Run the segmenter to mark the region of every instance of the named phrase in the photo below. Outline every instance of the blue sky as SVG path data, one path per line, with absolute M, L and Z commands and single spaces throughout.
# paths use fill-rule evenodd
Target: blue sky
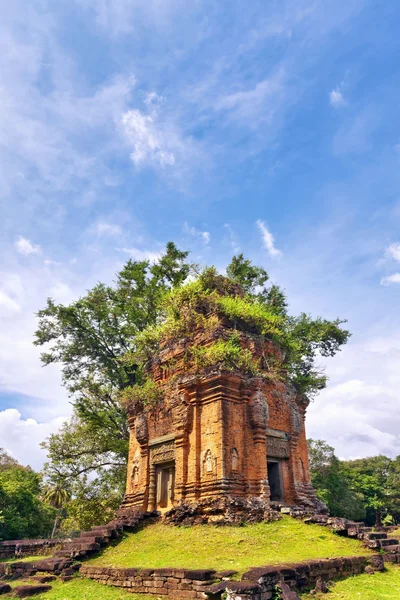
M 49 296 L 68 303 L 98 281 L 110 282 L 127 258 L 157 257 L 168 239 L 191 251 L 193 260 L 223 268 L 239 250 L 269 271 L 272 280 L 286 288 L 292 311 L 348 319 L 353 336 L 343 352 L 325 365 L 331 381 L 309 409 L 308 434 L 329 441 L 343 458 L 380 453 L 400 455 L 399 374 L 400 340 L 400 123 L 398 58 L 400 49 L 398 3 L 361 0 L 212 1 L 152 0 L 15 0 L 0 7 L 0 196 L 2 209 L 0 283 L 0 443 L 21 461 L 39 468 L 44 458 L 38 444 L 70 414 L 70 404 L 60 384 L 58 367 L 42 369 L 38 350 L 31 345 L 36 313 Z

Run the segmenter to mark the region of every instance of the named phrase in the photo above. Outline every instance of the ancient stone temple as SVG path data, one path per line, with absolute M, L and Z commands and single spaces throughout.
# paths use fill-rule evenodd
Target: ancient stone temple
M 308 402 L 291 387 L 282 381 L 259 377 L 251 377 L 237 370 L 232 371 L 220 366 L 187 372 L 183 367 L 188 348 L 195 346 L 206 346 L 232 335 L 231 324 L 222 319 L 217 327 L 210 330 L 193 331 L 191 338 L 164 344 L 150 366 L 152 377 L 166 389 L 163 400 L 155 406 L 140 411 L 128 409 L 130 441 L 127 488 L 123 507 L 164 511 L 181 502 L 194 503 L 227 497 L 247 499 L 260 498 L 266 503 L 315 507 L 317 502 L 310 480 L 305 428 L 305 415 Z M 275 356 L 280 350 L 271 342 L 241 330 L 239 334 L 241 347 L 249 349 L 256 358 Z

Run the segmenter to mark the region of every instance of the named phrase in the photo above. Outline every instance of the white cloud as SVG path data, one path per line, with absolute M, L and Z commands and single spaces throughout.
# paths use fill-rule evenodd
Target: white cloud
M 124 253 L 128 254 L 135 260 L 141 261 L 148 260 L 152 262 L 156 261 L 162 256 L 162 251 L 158 252 L 147 250 L 141 250 L 137 248 L 133 247 L 124 247 L 122 248 L 116 248 L 116 250 Z
M 169 151 L 167 141 L 157 128 L 152 116 L 142 114 L 137 108 L 124 113 L 122 117 L 122 124 L 129 142 L 133 148 L 133 150 L 130 156 L 135 165 L 139 166 L 145 163 L 157 163 L 163 167 L 171 166 L 175 164 L 175 156 L 173 152 Z
M 327 371 L 330 378 L 327 386 L 310 406 L 307 422 L 307 436 L 326 440 L 334 447 L 341 458 L 353 458 L 383 454 L 394 456 L 400 454 L 400 435 L 399 390 L 400 378 L 398 367 L 400 356 L 400 331 L 393 331 L 377 338 L 367 336 L 363 342 L 355 343 L 351 341 L 334 359 L 326 359 Z M 379 329 L 381 332 L 383 327 L 381 322 Z
M 96 233 L 100 236 L 102 235 L 109 236 L 117 236 L 121 234 L 122 230 L 120 226 L 115 224 L 103 222 L 98 222 L 95 228 Z
M 400 273 L 395 273 L 391 275 L 383 278 L 382 278 L 380 283 L 385 286 L 393 284 L 400 284 Z
M 345 102 L 343 95 L 339 88 L 337 88 L 330 91 L 329 97 L 331 106 L 336 107 L 342 106 L 346 103 Z
M 146 94 L 145 101 L 144 101 L 147 106 L 151 109 L 157 111 L 158 107 L 163 104 L 166 100 L 165 96 L 159 95 L 154 91 Z
M 209 244 L 211 237 L 211 236 L 210 232 L 197 230 L 194 226 L 190 226 L 186 221 L 183 228 L 184 232 L 196 238 L 201 239 L 204 244 L 207 245 Z
M 393 243 L 387 248 L 386 253 L 393 258 L 398 261 L 400 261 L 400 243 Z
M 224 226 L 228 233 L 229 238 L 229 242 L 233 251 L 235 254 L 240 252 L 240 247 L 237 240 L 237 237 L 233 229 L 229 224 L 225 223 Z
M 11 298 L 4 292 L 0 290 L 0 312 L 4 311 L 11 314 L 15 312 L 20 312 L 21 310 L 20 306 Z
M 282 99 L 284 88 L 285 73 L 283 69 L 280 69 L 269 78 L 258 83 L 253 87 L 247 90 L 234 92 L 220 98 L 215 104 L 216 110 L 226 110 L 231 112 L 233 118 L 245 120 L 250 125 L 256 125 L 261 121 L 265 121 L 271 123 L 276 113 L 282 106 Z
M 66 419 L 66 417 L 60 417 L 53 419 L 48 422 L 39 422 L 31 418 L 23 419 L 21 413 L 15 408 L 0 411 L 0 444 L 7 452 L 22 464 L 30 466 L 37 470 L 41 468 L 46 457 L 44 450 L 40 448 L 40 443 L 46 439 L 50 434 L 58 430 Z
M 38 245 L 33 244 L 27 239 L 22 236 L 18 236 L 18 237 L 15 243 L 15 246 L 19 253 L 20 253 L 27 256 L 32 254 L 36 254 L 40 253 L 40 246 Z
M 261 234 L 264 247 L 265 247 L 271 257 L 277 257 L 282 255 L 281 251 L 275 247 L 275 241 L 274 237 L 270 232 L 262 220 L 257 220 L 256 224 Z
M 50 259 L 45 259 L 44 262 L 45 265 L 48 266 L 52 266 L 56 267 L 57 266 L 61 266 L 62 263 L 61 262 Z

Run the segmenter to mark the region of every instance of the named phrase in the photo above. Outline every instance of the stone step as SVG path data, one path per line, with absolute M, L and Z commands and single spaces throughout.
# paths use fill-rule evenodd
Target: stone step
M 391 539 L 385 539 L 380 541 L 381 547 L 384 548 L 388 547 L 389 546 L 395 546 L 399 544 L 399 541 L 394 538 L 389 538 Z
M 400 545 L 388 545 L 390 546 L 384 546 L 386 547 L 384 549 L 385 553 L 395 554 L 399 554 L 400 556 Z
M 96 543 L 76 543 L 73 542 L 66 544 L 63 549 L 65 551 L 79 551 L 92 552 L 100 550 L 100 544 Z
M 93 535 L 89 536 L 90 535 L 82 536 L 76 540 L 78 541 L 79 539 L 79 543 L 97 543 L 102 545 L 107 543 L 111 539 L 108 537 L 97 535 L 96 536 L 92 534 Z
M 388 537 L 386 533 L 382 533 L 372 532 L 366 534 L 365 537 L 366 540 L 383 540 L 388 538 L 386 537 Z
M 356 525 L 351 525 L 348 529 L 348 536 L 351 537 L 357 537 L 362 540 L 365 534 L 373 532 L 373 528 L 371 527 L 365 527 L 364 525 L 360 526 L 359 524 L 354 524 Z

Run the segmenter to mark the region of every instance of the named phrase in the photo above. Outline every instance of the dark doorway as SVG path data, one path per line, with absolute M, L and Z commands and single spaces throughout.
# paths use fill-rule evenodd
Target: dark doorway
M 278 461 L 267 461 L 268 473 L 268 478 L 270 489 L 270 497 L 271 501 L 283 501 L 282 491 L 280 465 Z
M 175 463 L 167 463 L 156 466 L 156 499 L 157 509 L 167 509 L 171 507 L 174 499 L 175 471 Z

